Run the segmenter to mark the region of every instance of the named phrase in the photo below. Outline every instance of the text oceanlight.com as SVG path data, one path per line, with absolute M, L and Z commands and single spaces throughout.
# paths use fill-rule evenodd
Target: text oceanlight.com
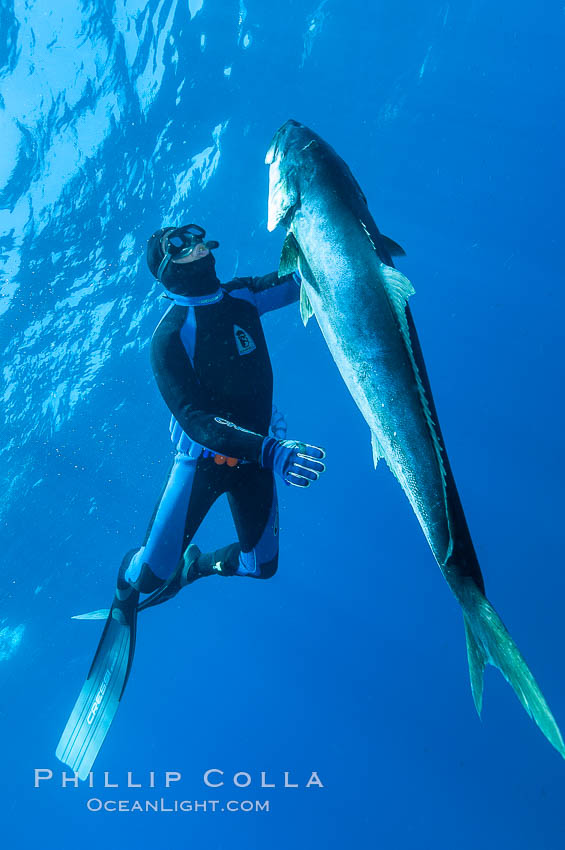
M 129 813 L 136 812 L 140 813 L 157 812 L 173 813 L 177 812 L 188 813 L 205 813 L 226 812 L 235 813 L 258 812 L 270 812 L 270 800 L 257 801 L 247 800 L 229 800 L 225 802 L 218 800 L 165 800 L 164 798 L 139 800 L 102 800 L 98 798 L 90 798 L 85 805 L 90 812 L 124 812 Z

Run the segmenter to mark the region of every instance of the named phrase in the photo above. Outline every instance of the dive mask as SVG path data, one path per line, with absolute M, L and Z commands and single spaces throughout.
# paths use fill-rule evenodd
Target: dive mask
M 211 250 L 219 247 L 219 242 L 212 240 L 204 242 L 206 231 L 198 225 L 194 224 L 190 224 L 177 228 L 172 228 L 166 232 L 163 238 L 163 243 L 164 255 L 157 272 L 158 279 L 162 282 L 162 276 L 171 260 L 185 257 L 189 255 L 199 243 L 204 243 L 205 247 Z

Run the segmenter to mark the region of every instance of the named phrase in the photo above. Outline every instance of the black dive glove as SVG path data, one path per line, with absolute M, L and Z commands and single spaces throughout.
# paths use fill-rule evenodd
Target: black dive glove
M 264 468 L 273 470 L 286 484 L 301 487 L 308 487 L 312 481 L 316 481 L 321 473 L 325 470 L 325 465 L 319 461 L 325 457 L 325 451 L 317 447 L 294 440 L 280 440 L 269 436 L 264 439 L 261 452 L 260 465 Z

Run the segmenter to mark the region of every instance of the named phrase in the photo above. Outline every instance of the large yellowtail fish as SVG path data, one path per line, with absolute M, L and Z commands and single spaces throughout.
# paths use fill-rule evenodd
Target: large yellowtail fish
M 535 680 L 507 629 L 486 597 L 483 579 L 447 456 L 424 362 L 408 301 L 414 290 L 408 279 L 393 267 L 392 256 L 405 253 L 395 242 L 381 234 L 369 211 L 365 196 L 344 161 L 322 138 L 306 127 L 290 119 L 276 132 L 266 157 L 269 170 L 268 230 L 280 225 L 287 231 L 281 261 L 281 275 L 298 268 L 302 277 L 300 308 L 304 324 L 314 314 L 330 351 L 349 390 L 369 426 L 375 466 L 382 458 L 400 483 L 418 519 L 435 558 L 463 611 L 472 692 L 477 711 L 481 713 L 484 669 L 488 662 L 498 668 L 514 689 L 523 706 L 556 749 L 565 757 L 562 735 Z

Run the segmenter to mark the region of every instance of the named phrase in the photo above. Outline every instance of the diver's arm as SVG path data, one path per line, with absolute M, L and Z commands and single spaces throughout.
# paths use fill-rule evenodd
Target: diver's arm
M 228 292 L 237 289 L 247 288 L 252 294 L 255 304 L 260 314 L 272 311 L 298 301 L 300 294 L 300 279 L 298 273 L 294 273 L 280 277 L 276 271 L 263 276 L 257 277 L 238 278 L 229 285 L 225 287 Z
M 153 338 L 151 345 L 151 362 L 156 381 L 164 401 L 184 432 L 196 443 L 218 454 L 253 462 L 260 462 L 262 444 L 266 436 L 249 431 L 206 410 L 202 392 L 190 360 L 179 334 L 175 333 L 159 333 L 159 328 Z

